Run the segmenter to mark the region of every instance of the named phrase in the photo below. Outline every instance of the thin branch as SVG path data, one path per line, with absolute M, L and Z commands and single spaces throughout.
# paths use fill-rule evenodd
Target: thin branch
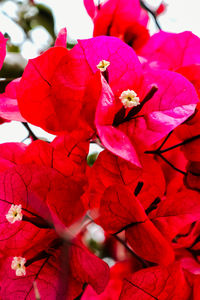
M 172 146 L 162 150 L 159 152 L 163 153 L 167 152 L 181 146 L 189 143 L 199 138 L 200 138 L 200 135 L 195 135 L 197 136 L 194 136 L 185 140 L 184 141 Z
M 170 136 L 173 132 L 173 129 L 172 131 L 168 133 L 168 134 L 165 138 L 163 142 L 161 144 L 158 149 L 159 150 L 162 148 L 169 138 Z M 161 152 L 162 151 L 160 151 L 160 152 Z
M 29 137 L 30 137 L 34 140 L 38 140 L 38 138 L 31 129 L 28 124 L 29 123 L 23 122 L 22 121 L 23 126 L 28 130 L 29 134 L 28 138 Z
M 142 7 L 143 8 L 152 15 L 153 18 L 158 29 L 161 31 L 162 29 L 157 19 L 157 17 L 156 13 L 149 8 L 144 2 L 143 0 L 140 0 L 140 3 Z

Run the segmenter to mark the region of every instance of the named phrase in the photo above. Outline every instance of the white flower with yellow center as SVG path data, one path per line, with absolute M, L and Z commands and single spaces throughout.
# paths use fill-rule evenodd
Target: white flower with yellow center
M 24 266 L 26 262 L 26 259 L 22 257 L 14 257 L 11 264 L 11 268 L 16 271 L 16 276 L 25 276 L 26 274 L 26 267 Z
M 13 224 L 14 223 L 17 221 L 21 221 L 23 216 L 22 211 L 22 205 L 20 204 L 21 205 L 16 205 L 12 204 L 11 207 L 6 215 L 6 219 L 9 220 L 7 221 Z
M 105 60 L 101 60 L 97 66 L 98 69 L 102 72 L 106 71 L 107 68 L 110 64 L 110 62 Z
M 132 90 L 128 90 L 130 89 L 127 90 L 122 92 L 119 98 L 126 109 L 127 108 L 132 108 L 132 107 L 140 105 L 140 100 L 138 96 L 137 98 L 137 94 Z

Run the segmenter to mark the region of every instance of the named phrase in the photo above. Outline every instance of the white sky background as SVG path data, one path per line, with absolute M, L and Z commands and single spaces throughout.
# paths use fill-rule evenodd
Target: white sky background
M 56 33 L 63 27 L 66 27 L 70 38 L 77 39 L 88 38 L 92 37 L 93 24 L 86 12 L 83 4 L 83 0 L 45 0 L 41 1 L 37 0 L 36 3 L 43 3 L 49 6 L 52 10 L 54 14 L 56 23 Z M 179 32 L 187 30 L 191 31 L 200 37 L 200 19 L 199 15 L 200 9 L 200 0 L 164 0 L 168 5 L 166 13 L 159 17 L 159 23 L 164 31 Z M 27 135 L 26 129 L 18 122 L 12 122 L 6 124 L 0 125 L 0 143 L 5 142 L 21 142 Z M 27 58 L 31 58 L 37 55 L 37 49 L 41 44 L 45 46 L 45 42 L 49 37 L 46 31 L 38 29 L 33 31 L 32 36 L 35 46 L 29 42 L 23 46 L 23 55 Z M 4 33 L 4 32 L 8 31 L 14 43 L 20 43 L 23 39 L 23 34 L 20 29 L 15 26 L 10 20 L 0 13 L 0 31 Z M 14 4 L 11 0 L 9 6 L 5 8 L 11 13 L 15 14 Z M 151 34 L 152 33 L 156 32 L 156 27 L 152 19 L 149 26 Z M 37 135 L 45 136 L 43 131 L 32 126 Z M 145 0 L 153 5 L 159 4 L 161 0 Z M 46 135 L 51 139 L 54 137 Z

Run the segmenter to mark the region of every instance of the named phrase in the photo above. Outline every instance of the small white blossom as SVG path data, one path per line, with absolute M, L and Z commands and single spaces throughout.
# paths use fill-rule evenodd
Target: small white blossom
M 22 257 L 14 257 L 11 264 L 11 268 L 16 271 L 16 276 L 25 276 L 26 274 L 26 267 L 24 266 L 26 262 L 26 259 Z
M 136 106 L 140 104 L 140 100 L 136 93 L 132 90 L 128 90 L 130 89 L 127 90 L 122 92 L 119 98 L 124 106 L 126 108 L 130 108 Z
M 16 205 L 12 204 L 11 207 L 6 215 L 6 219 L 9 220 L 7 221 L 13 224 L 14 223 L 17 221 L 21 221 L 23 216 L 22 211 L 22 205 L 20 204 L 21 205 Z
M 101 60 L 97 66 L 98 69 L 102 72 L 106 71 L 107 68 L 110 64 L 110 62 L 105 60 Z

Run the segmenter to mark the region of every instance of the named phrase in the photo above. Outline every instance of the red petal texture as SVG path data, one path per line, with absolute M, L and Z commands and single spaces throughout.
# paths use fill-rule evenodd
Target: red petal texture
M 199 220 L 200 216 L 200 210 L 199 193 L 191 190 L 183 189 L 183 190 L 168 197 L 160 203 L 157 209 L 150 213 L 149 217 L 155 225 L 162 233 L 166 237 L 171 240 L 179 233 L 181 229 L 187 225 Z
M 200 97 L 200 65 L 200 61 L 199 64 L 195 64 L 179 68 L 178 71 L 178 73 L 182 74 L 185 77 L 193 84 L 196 90 L 199 97 Z
M 128 275 L 127 274 L 131 273 L 131 262 L 129 261 L 125 261 L 121 262 L 117 262 L 110 270 L 110 280 L 103 293 L 99 295 L 89 286 L 87 288 L 84 293 L 82 297 L 82 300 L 115 300 L 119 298 L 122 286 L 123 280 L 123 278 Z
M 66 48 L 67 44 L 67 32 L 66 28 L 62 28 L 59 32 L 55 42 L 55 46 L 64 47 Z
M 184 154 L 187 159 L 187 160 L 199 162 L 200 160 L 200 154 L 198 150 L 199 150 L 200 143 L 200 139 L 199 138 L 195 140 L 188 143 L 181 147 L 181 151 L 182 150 Z
M 6 46 L 7 38 L 6 40 L 1 32 L 0 33 L 0 70 L 2 66 L 6 55 Z
M 127 241 L 133 249 L 135 253 L 146 260 L 162 265 L 166 266 L 170 264 L 174 261 L 174 252 L 170 244 L 161 233 L 153 224 L 149 219 L 145 222 L 129 228 L 126 231 L 126 239 Z
M 195 111 L 193 115 L 183 124 L 177 128 L 176 128 L 175 132 L 180 139 L 183 140 L 190 138 L 196 135 L 200 134 L 200 107 L 199 103 L 198 103 Z
M 0 172 L 2 172 L 11 167 L 13 167 L 21 162 L 25 150 L 27 146 L 25 144 L 21 143 L 2 143 L 4 144 L 0 144 Z
M 13 224 L 8 223 L 7 221 L 2 218 L 5 216 L 1 213 L 2 219 L 3 219 L 0 226 L 1 236 L 0 241 L 1 249 L 0 256 L 4 258 L 11 256 L 21 256 L 25 255 L 27 258 L 31 258 L 34 255 L 46 248 L 53 239 L 55 239 L 56 235 L 51 229 L 42 229 L 28 222 L 20 221 L 22 222 L 16 222 Z M 32 215 L 26 212 L 26 215 L 32 216 Z M 2 209 L 2 204 L 1 207 Z
M 107 188 L 102 196 L 99 213 L 99 217 L 96 221 L 103 227 L 105 231 L 107 231 L 111 233 L 115 233 L 119 231 L 128 225 L 132 223 L 134 227 L 135 226 L 146 222 L 148 218 L 145 213 L 144 209 L 137 199 L 133 195 L 129 189 L 123 186 L 118 184 L 119 185 L 113 185 Z
M 109 279 L 109 268 L 107 264 L 86 249 L 81 242 L 77 240 L 73 240 L 72 244 L 69 248 L 69 245 L 60 249 L 59 240 L 54 240 L 46 249 L 44 244 L 44 250 L 31 258 L 27 257 L 28 252 L 23 254 L 26 259 L 26 275 L 18 277 L 15 275 L 15 271 L 11 269 L 11 262 L 13 258 L 9 258 L 1 265 L 0 276 L 2 282 L 1 287 L 1 295 L 12 300 L 18 298 L 34 299 L 34 293 L 33 282 L 36 281 L 38 290 L 41 297 L 43 298 L 52 300 L 57 298 L 73 300 L 81 294 L 84 284 L 90 284 L 97 293 L 101 293 L 105 288 Z M 66 254 L 67 259 L 69 255 L 69 264 L 62 260 Z M 65 252 L 62 251 L 69 251 L 69 254 Z M 43 243 L 43 239 L 41 239 L 41 243 Z
M 19 110 L 17 99 L 17 90 L 19 86 L 19 83 L 20 79 L 16 79 L 11 82 L 6 86 L 5 93 L 1 94 L 0 95 L 0 114 L 1 118 L 3 118 L 7 120 L 11 120 L 23 122 L 27 122 L 26 121 L 22 116 Z
M 75 241 L 72 241 L 72 245 L 70 249 L 70 261 L 69 261 L 71 272 L 72 277 L 76 280 L 83 283 L 87 283 L 91 285 L 95 291 L 99 294 L 103 292 L 109 280 L 109 269 L 108 265 L 89 251 L 77 238 Z
M 180 33 L 170 33 L 162 31 L 153 35 L 140 52 L 140 55 L 146 57 L 149 61 L 153 62 L 155 66 L 166 68 L 171 70 L 175 70 L 181 67 L 188 66 L 186 65 L 196 64 L 200 63 L 200 38 L 195 35 L 191 32 L 187 31 Z
M 120 185 L 113 185 L 105 190 L 104 194 L 102 197 L 99 213 L 99 218 L 95 221 L 98 223 L 107 231 L 111 233 L 116 233 L 124 229 L 126 230 L 126 237 L 128 242 L 136 253 L 143 258 L 149 261 L 165 265 L 171 264 L 175 256 L 170 245 L 147 217 L 143 208 L 139 202 L 128 189 Z
M 194 280 L 193 295 L 194 298 L 192 299 L 197 300 L 200 298 L 200 292 L 199 288 L 200 282 L 200 276 L 196 276 Z
M 129 85 L 132 86 L 136 86 L 140 83 L 142 70 L 141 65 L 133 49 L 118 39 L 114 37 L 99 36 L 101 37 L 98 37 L 86 40 L 79 40 L 79 43 L 71 51 L 72 55 L 78 59 L 80 59 L 80 54 L 84 57 L 85 61 L 88 65 L 88 68 L 92 68 L 91 69 L 94 74 L 96 72 L 98 63 L 103 59 L 109 61 L 110 65 L 107 69 L 108 71 L 109 83 L 114 93 L 120 94 L 123 90 L 127 89 Z
M 45 165 L 56 170 L 60 173 L 67 177 L 72 176 L 80 176 L 84 174 L 86 167 L 86 160 L 89 149 L 89 141 L 86 140 L 88 134 L 82 131 L 75 131 L 70 134 L 61 135 L 55 138 L 52 143 L 47 143 L 41 140 L 34 141 L 28 146 L 21 160 L 22 163 L 35 163 L 39 165 Z
M 85 212 L 82 201 L 80 199 L 83 192 L 83 182 L 76 182 L 70 178 L 66 178 L 54 170 L 49 168 L 32 164 L 28 164 L 26 165 L 20 165 L 10 169 L 0 174 L 0 188 L 1 210 L 2 216 L 5 216 L 10 208 L 11 204 L 21 204 L 23 208 L 43 217 L 48 220 L 50 217 L 45 205 L 48 205 L 50 209 L 66 226 L 69 226 L 80 218 Z M 5 227 L 8 223 L 5 217 L 2 226 L 2 230 L 4 230 L 6 235 Z
M 88 198 L 90 208 L 99 207 L 100 200 L 106 188 L 112 185 L 117 184 L 123 185 L 128 188 L 134 193 L 138 185 L 142 184 L 142 188 L 137 197 L 145 209 L 158 197 L 163 197 L 165 190 L 165 182 L 162 171 L 158 163 L 149 156 L 145 155 L 141 157 L 142 165 L 142 169 L 120 158 L 119 158 L 106 150 L 100 153 L 89 174 L 89 187 L 86 195 Z
M 129 278 L 125 279 L 121 294 L 119 300 L 126 300 L 128 299 L 133 300 L 150 300 L 154 299 L 165 300 L 171 299 L 176 300 L 180 299 L 184 300 L 188 300 L 190 296 L 191 292 L 190 287 L 185 279 L 184 274 L 179 264 L 178 263 L 165 267 L 160 266 L 144 269 L 135 273 Z
M 130 1 L 131 0 L 126 1 L 126 5 L 122 0 L 109 0 L 99 6 L 95 8 L 91 2 L 92 1 L 85 1 L 85 5 L 89 15 L 93 19 L 94 25 L 94 29 L 93 36 L 106 35 L 115 36 L 120 38 L 135 49 L 141 48 L 149 38 L 149 34 L 146 26 L 148 22 L 148 15 L 146 11 L 142 9 L 138 0 Z
M 18 102 L 21 114 L 31 123 L 40 127 L 48 131 L 54 132 L 63 130 L 62 126 L 57 115 L 56 107 L 54 105 L 54 98 L 52 95 L 52 81 L 54 77 L 55 70 L 57 66 L 63 57 L 68 55 L 68 50 L 63 47 L 55 47 L 48 50 L 40 56 L 36 58 L 29 61 L 25 69 L 21 80 L 20 81 L 18 93 Z
M 141 115 L 142 114 L 148 115 L 146 119 L 147 128 L 149 123 L 149 130 L 156 130 L 156 124 L 160 123 L 159 124 L 159 135 L 163 135 L 169 132 L 180 124 L 184 122 L 188 117 L 192 115 L 198 102 L 198 97 L 191 83 L 182 76 L 178 74 L 173 72 L 163 71 L 153 71 L 145 74 L 144 85 L 149 86 L 152 84 L 157 84 L 158 90 L 150 101 L 146 103 L 141 111 Z M 147 144 L 158 138 L 154 132 L 153 140 L 146 142 Z M 140 135 L 140 128 L 136 128 L 136 135 Z M 147 139 L 149 138 L 145 136 Z
M 33 284 L 34 281 L 36 281 L 37 286 L 40 296 L 48 300 L 52 300 L 58 298 L 63 300 L 66 299 L 66 292 L 65 288 L 61 289 L 58 280 L 61 272 L 59 267 L 60 259 L 60 251 L 54 251 L 53 255 L 46 255 L 46 258 L 37 261 L 26 267 L 26 275 L 18 277 L 15 275 L 15 271 L 11 269 L 11 264 L 13 257 L 4 262 L 1 273 L 1 278 L 4 277 L 4 280 L 2 280 L 1 289 L 1 295 L 7 299 L 13 300 L 16 299 L 26 299 L 30 300 L 35 299 L 35 294 Z

